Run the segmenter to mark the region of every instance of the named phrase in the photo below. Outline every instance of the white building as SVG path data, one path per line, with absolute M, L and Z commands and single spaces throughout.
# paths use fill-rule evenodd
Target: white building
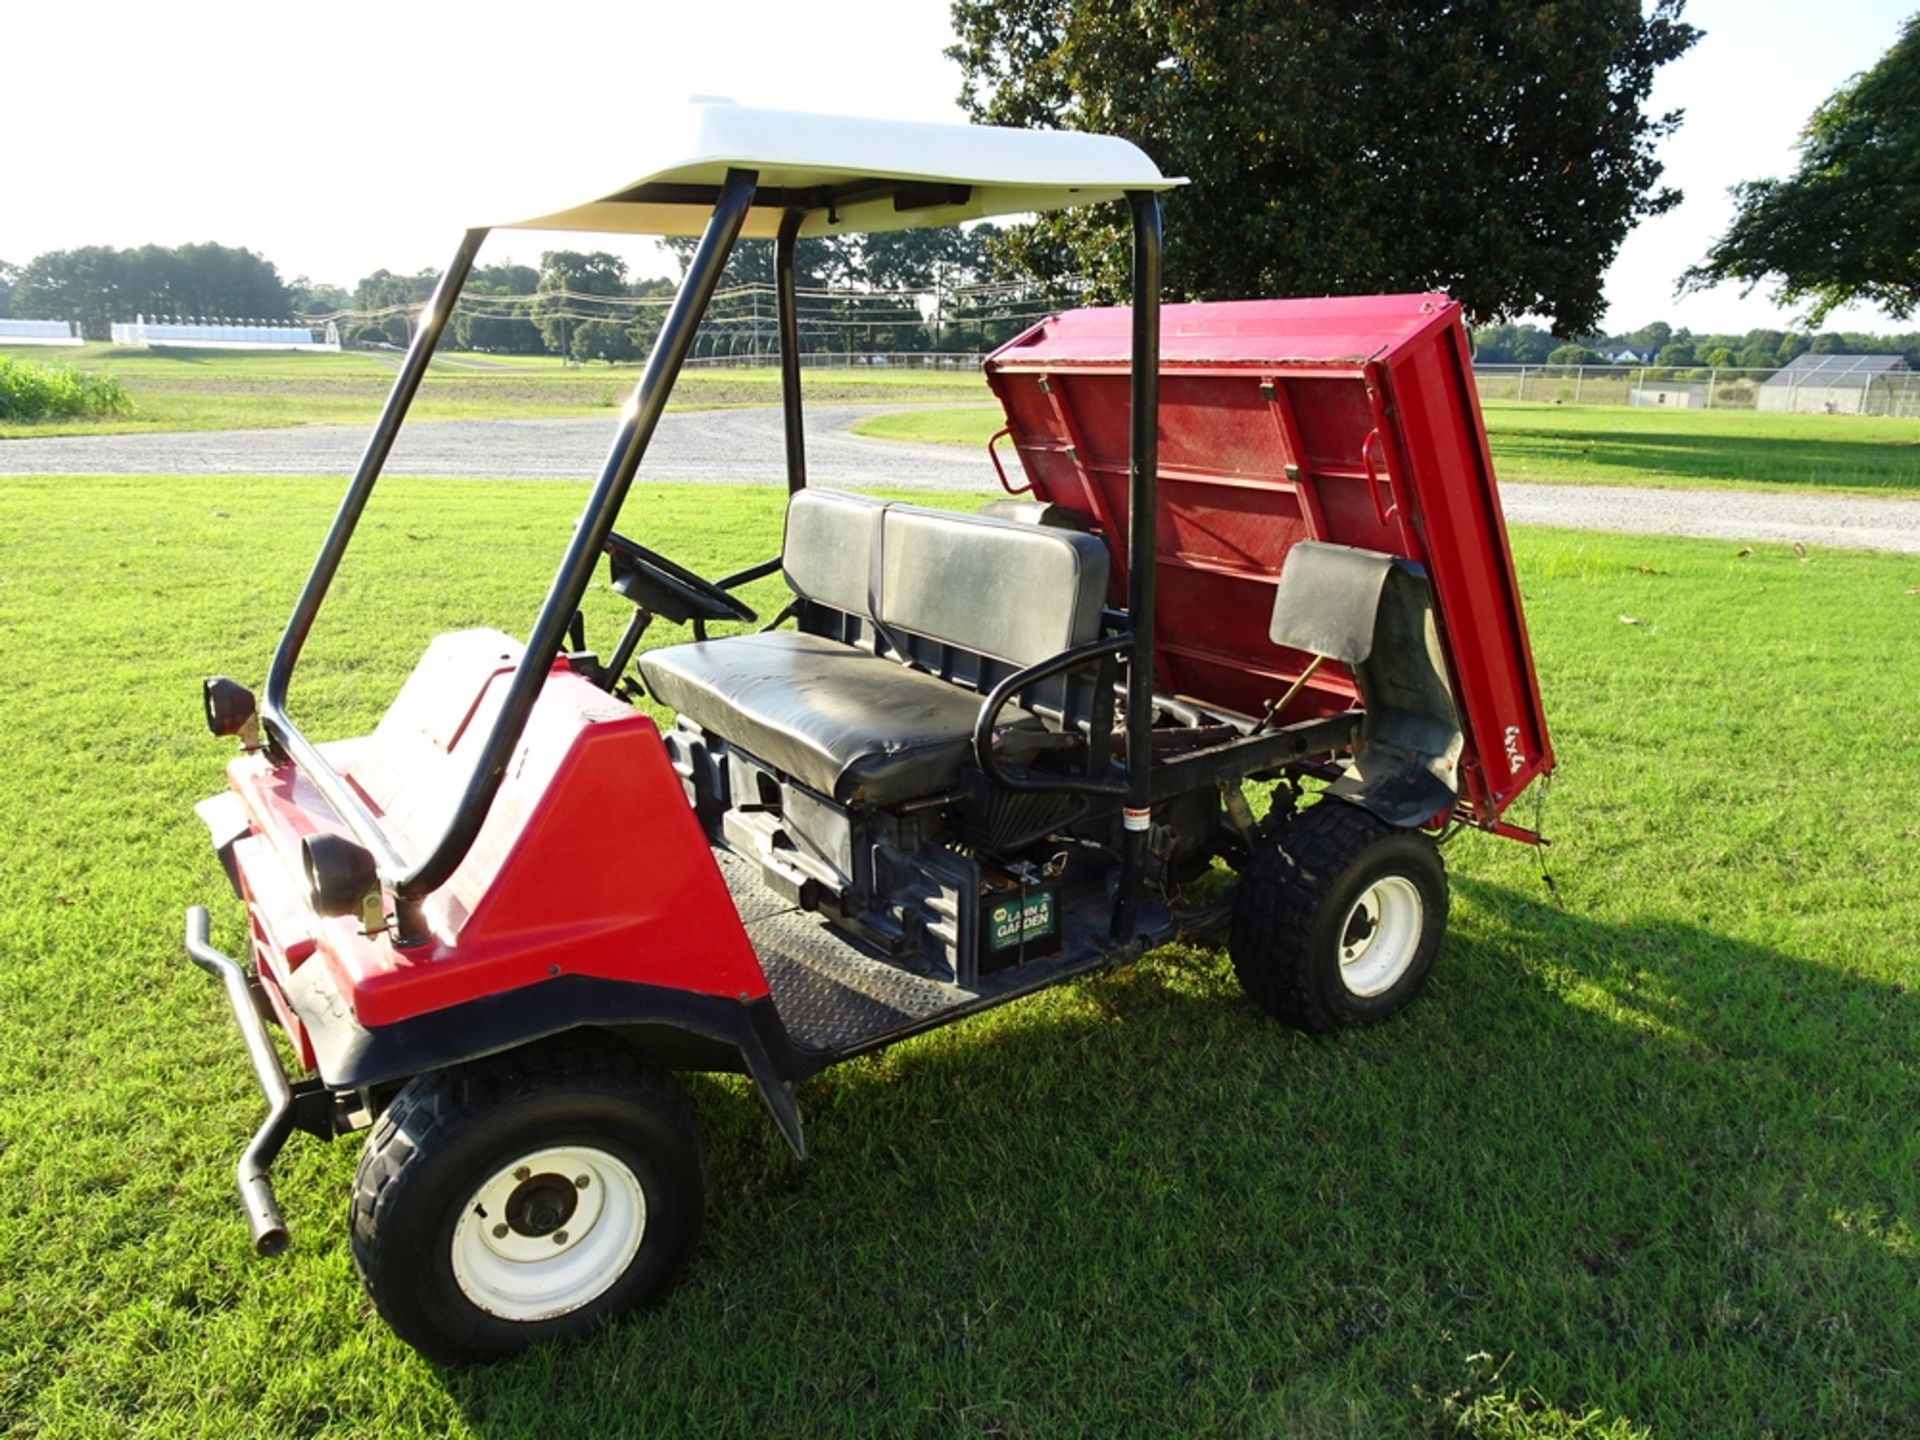
M 113 322 L 110 337 L 115 345 L 138 347 L 158 346 L 200 348 L 290 350 L 339 349 L 337 330 L 329 321 L 320 335 L 311 328 L 277 321 L 189 320 L 139 316 L 132 322 Z
M 77 346 L 84 343 L 77 327 L 67 321 L 0 318 L 0 346 Z
M 1707 409 L 1708 389 L 1706 385 L 1664 381 L 1643 382 L 1630 392 L 1629 403 L 1634 406 L 1654 408 L 1687 409 Z

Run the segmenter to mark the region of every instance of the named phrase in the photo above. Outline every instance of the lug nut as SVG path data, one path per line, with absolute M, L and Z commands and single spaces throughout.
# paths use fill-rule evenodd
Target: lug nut
M 565 1244 L 568 1238 L 568 1233 L 564 1229 L 555 1232 L 552 1238 L 556 1245 L 561 1245 Z
M 493 1231 L 493 1235 L 499 1239 L 504 1239 L 509 1233 L 509 1227 L 506 1223 L 495 1224 Z
M 519 1182 L 524 1182 L 530 1178 L 531 1172 L 529 1167 L 522 1166 L 515 1169 L 513 1173 L 513 1178 Z
M 577 1189 L 584 1190 L 589 1187 L 590 1181 L 590 1176 L 584 1174 L 577 1176 L 574 1182 Z

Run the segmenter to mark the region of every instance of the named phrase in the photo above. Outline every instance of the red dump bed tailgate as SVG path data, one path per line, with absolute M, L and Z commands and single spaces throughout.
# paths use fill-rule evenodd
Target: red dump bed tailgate
M 1398 554 L 1426 568 L 1463 731 L 1462 797 L 1482 823 L 1490 823 L 1553 759 L 1458 307 L 1442 294 L 1172 305 L 1163 308 L 1158 477 L 1157 684 L 1166 691 L 1253 716 L 1300 675 L 1309 658 L 1267 639 L 1276 581 L 1293 543 L 1313 539 Z M 990 356 L 985 368 L 1036 497 L 1080 510 L 1107 537 L 1114 557 L 1112 603 L 1125 605 L 1130 312 L 1111 307 L 1070 312 L 1037 325 Z M 1351 676 L 1329 664 L 1308 683 L 1313 708 L 1333 714 L 1354 702 Z

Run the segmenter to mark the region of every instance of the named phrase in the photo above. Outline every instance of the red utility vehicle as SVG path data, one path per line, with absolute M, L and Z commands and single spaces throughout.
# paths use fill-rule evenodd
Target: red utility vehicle
M 628 181 L 509 212 L 516 226 L 701 235 L 689 270 L 526 641 L 485 629 L 438 637 L 372 735 L 317 744 L 288 715 L 289 682 L 315 617 L 485 231 L 470 231 L 432 303 L 275 656 L 262 701 L 226 678 L 204 688 L 209 728 L 243 740 L 226 791 L 198 807 L 247 916 L 249 965 L 211 948 L 205 909 L 188 910 L 187 951 L 223 982 L 271 1111 L 239 1164 L 241 1198 L 263 1253 L 288 1240 L 267 1171 L 288 1133 L 369 1130 L 351 1201 L 352 1253 L 376 1307 L 406 1340 L 439 1359 L 485 1358 L 580 1329 L 665 1291 L 690 1254 L 705 1202 L 704 1144 L 673 1071 L 712 1069 L 749 1075 L 797 1156 L 804 1150 L 794 1083 L 836 1062 L 1196 933 L 1223 930 L 1246 993 L 1281 1020 L 1317 1031 L 1386 1018 L 1418 993 L 1442 944 L 1448 891 L 1434 836 L 1462 824 L 1532 841 L 1501 816 L 1552 760 L 1457 307 L 1440 295 L 1159 306 L 1160 174 L 1134 147 L 1107 137 L 852 121 L 703 106 L 669 160 Z M 1134 222 L 1133 305 L 1049 318 L 987 362 L 1021 472 L 978 516 L 883 502 L 807 484 L 792 257 L 800 235 L 932 224 L 1122 198 Z M 743 234 L 775 239 L 789 488 L 781 554 L 709 581 L 612 528 L 728 255 Z M 633 618 L 605 660 L 585 650 L 576 610 L 601 555 Z M 733 591 L 778 571 L 792 599 L 764 624 Z M 653 620 L 690 627 L 688 640 L 639 652 Z M 284 1028 L 305 1078 L 289 1080 L 266 1025 Z M 675 718 L 665 734 L 632 702 L 640 688 Z

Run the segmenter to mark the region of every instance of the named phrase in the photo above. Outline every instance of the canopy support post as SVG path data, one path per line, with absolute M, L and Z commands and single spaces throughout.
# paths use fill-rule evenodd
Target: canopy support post
M 1131 191 L 1127 194 L 1133 222 L 1128 530 L 1128 611 L 1131 640 L 1127 672 L 1126 761 L 1128 792 L 1124 810 L 1122 870 L 1109 938 L 1121 946 L 1132 941 L 1137 927 L 1150 822 L 1157 537 L 1156 509 L 1162 216 L 1158 197 L 1154 192 Z
M 799 230 L 805 217 L 803 211 L 791 210 L 784 213 L 776 239 L 775 267 L 787 484 L 791 494 L 806 486 L 806 475 L 802 413 L 800 348 L 795 280 L 795 257 Z

